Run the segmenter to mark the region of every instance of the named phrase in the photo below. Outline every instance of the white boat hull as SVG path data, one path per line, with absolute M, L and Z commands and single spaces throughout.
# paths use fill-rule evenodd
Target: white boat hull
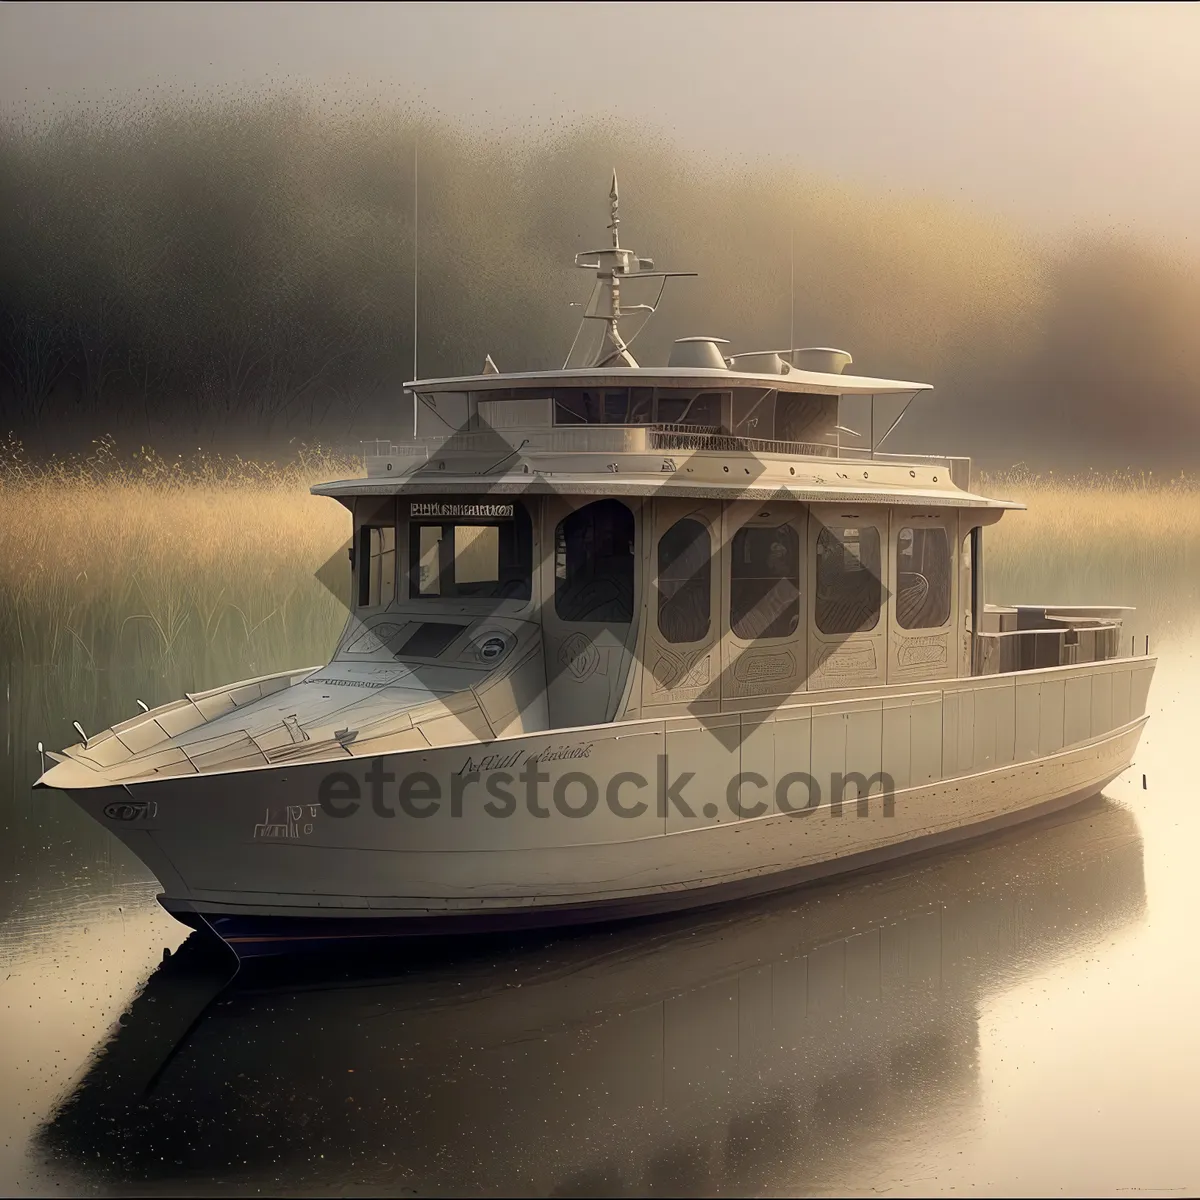
M 188 924 L 212 926 L 241 953 L 265 953 L 362 937 L 551 925 L 623 918 L 690 907 L 788 886 L 989 832 L 1091 796 L 1130 765 L 1140 735 L 1154 660 L 1142 658 L 948 682 L 928 689 L 855 700 L 808 698 L 773 712 L 646 720 L 363 758 L 148 780 L 118 788 L 65 789 L 136 852 L 164 884 L 163 906 Z M 841 803 L 829 792 L 844 786 Z

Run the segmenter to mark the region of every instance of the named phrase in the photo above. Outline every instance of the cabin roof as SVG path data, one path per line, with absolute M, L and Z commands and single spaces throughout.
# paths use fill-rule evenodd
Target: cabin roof
M 793 368 L 786 374 L 764 374 L 712 368 L 674 367 L 618 368 L 606 367 L 504 374 L 489 374 L 410 381 L 404 384 L 405 390 L 426 393 L 453 391 L 486 391 L 540 386 L 585 387 L 671 386 L 723 390 L 738 387 L 769 388 L 785 392 L 831 395 L 860 395 L 903 394 L 931 390 L 931 384 L 808 371 Z
M 759 483 L 671 482 L 588 473 L 556 474 L 551 477 L 524 474 L 485 478 L 448 471 L 443 475 L 424 474 L 393 479 L 371 476 L 312 485 L 311 494 L 340 498 L 363 496 L 472 494 L 477 495 L 512 495 L 529 494 L 687 497 L 701 499 L 784 499 L 809 503 L 842 502 L 1019 510 L 1026 506 L 1014 501 L 995 499 L 953 487 L 909 487 L 885 484 L 815 483 L 808 481 Z

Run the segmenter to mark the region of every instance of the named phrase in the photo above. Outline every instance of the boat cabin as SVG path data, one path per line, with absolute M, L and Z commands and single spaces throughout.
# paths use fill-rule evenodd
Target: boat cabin
M 412 406 L 404 438 L 367 447 L 365 476 L 312 489 L 338 498 L 354 511 L 355 612 L 338 657 L 382 655 L 431 673 L 452 665 L 510 681 L 510 705 L 545 706 L 529 719 L 564 728 L 648 716 L 709 715 L 777 705 L 796 693 L 850 694 L 987 673 L 1116 656 L 1119 615 L 1115 610 L 991 610 L 982 601 L 983 530 L 1016 504 L 972 493 L 969 459 L 889 454 L 880 446 L 926 384 L 850 375 L 851 355 L 825 346 L 726 354 L 727 343 L 711 336 L 680 339 L 663 367 L 638 365 L 617 327 L 623 316 L 658 304 L 624 307 L 619 295 L 635 281 L 668 278 L 618 245 L 614 180 L 613 246 L 579 258 L 598 278 L 584 317 L 603 326 L 598 349 L 556 371 L 501 374 L 489 359 L 482 375 L 407 384 Z
M 578 725 L 661 712 L 736 709 L 810 690 L 842 689 L 948 678 L 971 673 L 973 614 L 972 566 L 978 559 L 980 530 L 993 512 L 922 504 L 832 503 L 674 496 L 525 493 L 500 496 L 431 495 L 354 499 L 358 623 L 404 621 L 387 641 L 394 658 L 432 664 L 474 654 L 482 664 L 495 665 L 515 645 L 517 626 L 529 624 L 543 639 L 551 724 Z

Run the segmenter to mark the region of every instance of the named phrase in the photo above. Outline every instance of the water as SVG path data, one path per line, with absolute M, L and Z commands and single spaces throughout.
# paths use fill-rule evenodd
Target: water
M 1200 825 L 1189 773 L 1200 633 L 1180 618 L 1161 645 L 1148 729 L 1133 769 L 1093 802 L 988 841 L 852 878 L 701 914 L 578 934 L 483 940 L 452 947 L 424 946 L 307 972 L 245 972 L 223 990 L 229 971 L 154 904 L 155 884 L 119 845 L 57 793 L 30 793 L 38 740 L 63 745 L 74 715 L 97 728 L 179 682 L 133 673 L 88 686 L 25 671 L 7 676 L 0 855 L 0 1070 L 0 1191 L 45 1194 L 337 1193 L 758 1194 L 1195 1192 L 1200 1183 L 1195 1064 L 1200 1061 L 1200 951 L 1191 921 L 1200 899 Z

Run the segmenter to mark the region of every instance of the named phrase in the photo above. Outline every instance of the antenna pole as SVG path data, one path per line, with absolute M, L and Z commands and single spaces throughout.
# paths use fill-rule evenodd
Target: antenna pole
M 417 350 L 418 310 L 419 231 L 418 159 L 418 142 L 414 140 L 413 177 L 414 248 L 413 253 L 413 380 L 417 378 L 418 361 Z
M 412 322 L 412 378 L 415 384 L 418 373 L 418 353 L 417 346 L 418 324 L 418 278 L 419 256 L 419 214 L 418 191 L 418 159 L 419 137 L 415 134 L 414 139 L 413 170 L 413 208 L 414 230 L 413 255 L 413 299 Z M 414 387 L 413 396 L 413 437 L 417 437 L 418 417 L 418 397 Z
M 794 254 L 794 227 L 790 232 L 790 288 L 791 304 L 788 348 L 789 346 L 789 360 L 794 346 L 795 287 Z

